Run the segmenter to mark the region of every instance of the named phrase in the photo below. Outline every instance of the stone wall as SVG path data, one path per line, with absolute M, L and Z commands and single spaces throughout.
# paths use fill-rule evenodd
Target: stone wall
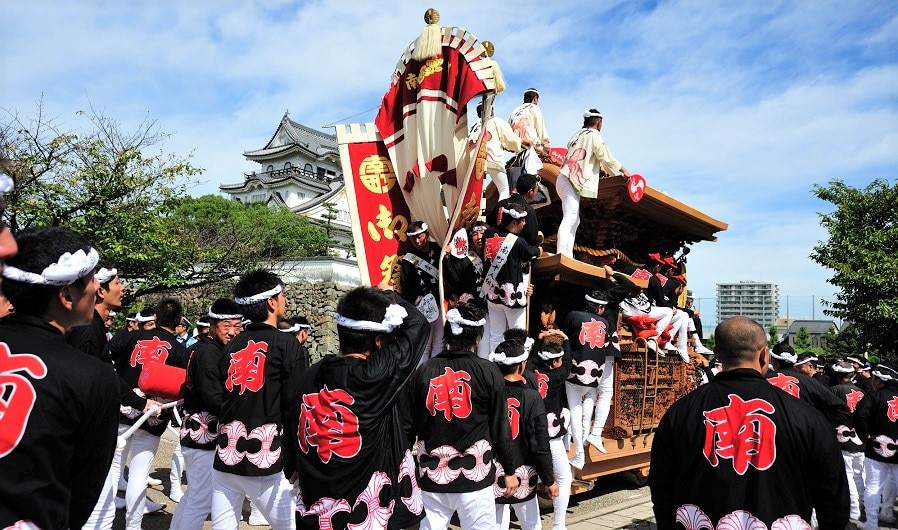
M 274 270 L 286 283 L 287 317 L 305 316 L 313 326 L 307 345 L 314 363 L 325 354 L 337 352 L 338 340 L 334 317 L 338 300 L 344 294 L 360 284 L 358 268 L 355 261 L 339 258 L 311 258 L 286 263 Z M 180 300 L 185 309 L 185 315 L 195 326 L 196 318 L 207 311 L 214 298 L 231 295 L 235 280 L 210 286 L 148 297 L 145 301 L 146 305 L 153 304 L 165 296 L 174 296 Z
M 353 287 L 330 282 L 294 282 L 287 285 L 287 316 L 306 316 L 313 327 L 306 345 L 314 362 L 321 358 L 325 354 L 337 352 L 338 344 L 337 332 L 334 318 L 338 299 Z

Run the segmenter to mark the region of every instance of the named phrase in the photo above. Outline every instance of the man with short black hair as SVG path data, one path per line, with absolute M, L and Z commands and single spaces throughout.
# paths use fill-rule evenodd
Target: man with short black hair
M 304 316 L 297 316 L 284 319 L 278 326 L 281 332 L 293 334 L 296 338 L 300 345 L 304 347 L 309 337 L 312 326 Z
M 188 358 L 187 351 L 176 339 L 174 331 L 182 316 L 183 309 L 179 301 L 173 298 L 165 298 L 155 306 L 154 321 L 156 327 L 129 333 L 121 343 L 110 343 L 110 356 L 118 373 L 139 397 L 137 407 L 122 403 L 119 429 L 121 434 L 131 426 L 153 402 L 159 400 L 151 396 L 146 396 L 138 389 L 141 376 L 145 367 L 152 363 L 159 362 L 182 368 L 187 366 Z M 124 463 L 124 455 L 131 454 L 125 499 L 126 503 L 126 530 L 140 530 L 148 501 L 146 493 L 149 474 L 161 437 L 172 417 L 171 409 L 165 409 L 159 416 L 150 417 L 129 439 L 124 449 L 117 450 L 112 468 L 114 476 L 119 477 Z
M 73 327 L 90 323 L 94 310 L 98 286 L 94 273 L 99 254 L 79 235 L 61 226 L 20 231 L 17 244 L 6 226 L 0 226 L 0 260 L 4 260 L 2 290 L 17 311 L 0 321 L 0 397 L 3 406 L 0 420 L 0 528 L 25 527 L 25 522 L 42 529 L 80 528 L 86 522 L 102 491 L 115 448 L 119 398 L 118 381 L 111 367 L 65 343 L 64 334 Z M 0 171 L 0 194 L 9 191 L 8 177 Z
M 183 405 L 184 415 L 180 430 L 180 445 L 190 483 L 187 492 L 181 498 L 172 518 L 171 528 L 182 530 L 199 530 L 211 512 L 212 502 L 212 469 L 219 424 L 218 420 L 224 388 L 219 369 L 224 347 L 240 333 L 242 316 L 239 306 L 230 298 L 218 298 L 210 307 L 206 316 L 210 324 L 208 334 L 203 336 L 190 348 Z M 171 486 L 180 489 L 180 483 Z
M 540 481 L 548 490 L 550 498 L 558 496 L 558 488 L 553 469 L 545 407 L 539 393 L 527 383 L 524 377 L 529 352 L 524 343 L 516 340 L 505 340 L 497 346 L 496 351 L 491 353 L 489 360 L 497 365 L 505 380 L 505 393 L 512 440 L 518 467 L 513 472 L 519 482 L 519 489 L 513 497 L 505 496 L 505 490 L 503 476 L 507 470 L 497 470 L 494 491 L 496 498 L 496 518 L 500 530 L 508 530 L 510 523 L 510 513 L 509 504 L 513 507 L 522 530 L 535 530 L 541 527 L 539 506 L 536 496 L 537 485 Z
M 443 327 L 440 308 L 442 303 L 439 292 L 439 262 L 441 254 L 440 245 L 430 239 L 429 227 L 425 221 L 415 221 L 410 224 L 406 234 L 412 245 L 411 251 L 405 254 L 400 262 L 400 279 L 397 290 L 403 298 L 414 305 L 427 319 L 431 326 L 431 332 L 421 360 L 423 362 L 435 355 L 442 349 L 442 331 Z
M 606 452 L 601 437 L 601 433 L 610 410 L 613 388 L 614 355 L 611 339 L 614 332 L 603 316 L 608 301 L 602 291 L 594 291 L 584 295 L 583 310 L 569 311 L 561 328 L 567 337 L 576 337 L 570 344 L 572 352 L 572 364 L 565 388 L 571 416 L 571 429 L 574 454 L 570 461 L 573 468 L 582 469 L 585 463 L 585 443 L 590 443 L 602 453 Z M 596 406 L 601 409 L 591 433 L 589 428 L 593 423 L 593 413 Z
M 539 175 L 524 173 L 517 180 L 514 193 L 505 200 L 500 200 L 492 210 L 486 216 L 487 223 L 492 226 L 501 226 L 504 220 L 502 216 L 502 208 L 508 208 L 508 204 L 517 204 L 525 210 L 527 221 L 521 233 L 526 242 L 532 246 L 538 246 L 542 244 L 543 237 L 539 229 L 539 225 L 535 210 L 530 204 L 538 192 Z
M 456 511 L 463 528 L 493 528 L 496 522 L 493 489 L 495 474 L 494 460 L 498 461 L 505 471 L 506 496 L 514 495 L 519 483 L 514 474 L 506 474 L 518 467 L 511 440 L 502 376 L 494 364 L 476 356 L 475 352 L 482 333 L 483 311 L 470 304 L 461 303 L 447 313 L 444 333 L 446 350 L 422 365 L 412 376 L 408 386 L 408 434 L 411 439 L 418 438 L 418 473 L 426 514 L 420 525 L 421 530 L 445 529 Z
M 526 309 L 527 297 L 533 293 L 528 278 L 524 276 L 524 268 L 541 253 L 540 247 L 531 245 L 520 235 L 529 220 L 526 210 L 518 204 L 509 204 L 499 210 L 502 214 L 502 223 L 499 227 L 487 229 L 484 234 L 485 275 L 482 290 L 488 306 L 490 331 L 490 345 L 492 350 L 501 342 L 505 331 L 512 328 L 526 329 Z
M 864 457 L 865 441 L 857 434 L 854 415 L 861 400 L 865 398 L 865 393 L 852 382 L 856 372 L 850 362 L 841 362 L 833 365 L 833 372 L 838 380 L 837 384 L 830 388 L 845 403 L 852 415 L 850 421 L 837 427 L 837 440 L 840 444 L 848 480 L 850 500 L 850 519 L 859 520 L 861 515 L 860 508 L 860 499 L 864 493 Z M 891 514 L 891 506 L 887 506 L 888 515 Z
M 878 364 L 872 372 L 872 381 L 873 393 L 860 401 L 856 409 L 855 417 L 858 434 L 861 439 L 867 440 L 864 465 L 865 471 L 864 509 L 867 521 L 857 524 L 858 530 L 873 530 L 879 527 L 881 496 L 885 498 L 886 504 L 884 512 L 888 516 L 892 515 L 891 507 L 894 501 L 894 489 L 887 498 L 885 485 L 890 479 L 894 481 L 898 480 L 898 455 L 895 448 L 898 443 L 898 378 L 898 365 L 892 362 L 884 362 Z
M 605 143 L 600 133 L 602 127 L 603 115 L 594 108 L 583 113 L 583 128 L 572 136 L 567 145 L 568 153 L 556 181 L 556 190 L 562 203 L 563 216 L 557 232 L 557 253 L 573 258 L 573 250 L 577 229 L 580 223 L 580 197 L 597 198 L 600 175 L 602 171 L 612 175 L 621 174 L 629 179 L 630 173 L 614 157 Z
M 308 366 L 308 360 L 296 339 L 277 330 L 278 322 L 286 318 L 286 300 L 282 279 L 268 270 L 256 270 L 242 276 L 234 289 L 235 301 L 251 323 L 226 346 L 218 364 L 219 376 L 225 387 L 219 416 L 219 432 L 213 466 L 212 527 L 216 530 L 234 530 L 238 528 L 244 496 L 248 496 L 275 530 L 295 528 L 294 511 L 288 479 L 296 471 L 295 454 L 282 450 L 283 428 L 288 419 L 291 395 L 301 374 Z
M 715 331 L 715 354 L 721 359 L 723 370 L 710 383 L 700 386 L 674 403 L 663 416 L 652 445 L 649 481 L 658 530 L 678 529 L 678 521 L 695 521 L 695 527 L 770 528 L 808 528 L 815 510 L 820 530 L 843 530 L 848 522 L 848 487 L 841 454 L 829 424 L 817 410 L 768 384 L 764 378 L 769 360 L 765 329 L 747 317 L 734 317 L 719 324 Z
M 105 319 L 116 310 L 121 308 L 124 285 L 120 282 L 117 269 L 107 262 L 101 261 L 95 273 L 99 286 L 97 292 L 93 319 L 90 324 L 73 328 L 66 334 L 67 342 L 83 352 L 113 366 L 110 355 L 109 344 Z M 114 523 L 116 495 L 119 483 L 120 469 L 111 465 L 107 474 L 107 483 L 94 509 L 84 527 L 86 529 L 110 529 Z M 156 402 L 146 400 L 142 395 L 138 395 L 130 384 L 119 375 L 119 390 L 122 404 L 144 412 Z M 116 343 L 122 343 L 126 334 L 116 335 Z
M 301 529 L 392 528 L 410 528 L 423 517 L 423 507 L 410 443 L 401 428 L 400 395 L 419 361 L 430 327 L 425 318 L 408 302 L 389 292 L 370 287 L 359 287 L 347 293 L 338 301 L 336 321 L 340 345 L 337 355 L 327 355 L 303 374 L 296 390 L 287 431 L 292 435 L 290 441 L 298 457 L 301 510 L 296 512 L 296 526 Z M 367 504 L 364 520 L 351 516 L 352 510 L 361 503 Z M 335 510 L 324 509 L 323 503 L 331 503 Z M 393 505 L 391 510 L 383 509 L 383 505 Z

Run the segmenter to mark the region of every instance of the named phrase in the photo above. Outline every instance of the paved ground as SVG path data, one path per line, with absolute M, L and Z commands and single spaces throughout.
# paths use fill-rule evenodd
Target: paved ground
M 657 528 L 655 523 L 648 487 L 638 487 L 629 476 L 624 474 L 598 478 L 592 491 L 572 497 L 567 520 L 567 530 L 599 530 L 622 529 L 653 530 Z M 162 439 L 151 476 L 163 480 L 164 484 L 149 489 L 149 497 L 155 501 L 167 503 L 167 508 L 160 513 L 144 516 L 143 528 L 150 530 L 163 530 L 169 528 L 176 504 L 167 497 L 169 476 L 170 458 L 175 439 L 171 432 L 166 432 Z M 267 526 L 250 526 L 245 522 L 249 512 L 249 505 L 245 503 L 243 521 L 240 528 L 246 530 L 258 529 L 265 530 Z M 113 530 L 122 530 L 124 526 L 124 512 L 119 510 Z M 552 522 L 551 512 L 543 511 L 542 528 L 551 528 Z M 211 529 L 211 524 L 207 521 L 203 529 Z M 520 528 L 514 521 L 511 527 L 515 529 Z M 850 524 L 848 528 L 854 530 L 854 525 Z

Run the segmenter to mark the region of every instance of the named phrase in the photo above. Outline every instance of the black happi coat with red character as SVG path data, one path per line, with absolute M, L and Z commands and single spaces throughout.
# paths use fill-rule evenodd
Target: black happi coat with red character
M 297 453 L 302 508 L 296 515 L 297 528 L 310 530 L 321 528 L 345 529 L 351 524 L 372 530 L 410 527 L 424 517 L 423 504 L 410 444 L 402 430 L 401 411 L 397 403 L 403 389 L 420 359 L 430 328 L 424 316 L 409 303 L 400 299 L 408 314 L 396 332 L 396 338 L 365 358 L 328 355 L 304 373 L 294 394 L 287 432 L 294 436 L 290 441 Z
M 186 384 L 183 403 L 184 415 L 180 431 L 181 446 L 185 447 L 206 450 L 215 450 L 218 433 L 218 417 L 225 388 L 224 383 L 220 376 L 219 365 L 223 352 L 223 346 L 205 334 L 189 350 L 189 360 L 187 369 Z
M 528 244 L 523 237 L 517 235 L 506 261 L 497 272 L 494 279 L 494 286 L 491 291 L 486 284 L 484 294 L 487 301 L 510 307 L 525 307 L 527 301 L 526 294 L 527 287 L 523 274 L 524 266 L 541 253 L 539 247 Z M 484 273 L 487 277 L 492 264 L 505 240 L 511 233 L 503 227 L 489 228 L 483 234 L 484 256 Z
M 597 387 L 603 374 L 606 355 L 610 355 L 611 349 L 610 344 L 612 333 L 606 320 L 602 317 L 594 313 L 583 311 L 572 311 L 566 316 L 561 329 L 570 339 L 570 345 L 572 352 L 572 364 L 568 382 L 577 385 L 591 387 Z
M 131 332 L 124 336 L 121 342 L 115 341 L 110 343 L 110 356 L 118 373 L 126 384 L 140 397 L 153 399 L 155 396 L 146 396 L 137 386 L 144 366 L 152 362 L 162 362 L 167 365 L 186 368 L 188 360 L 187 350 L 172 333 L 162 328 L 156 328 L 151 330 L 140 330 Z M 172 417 L 171 409 L 166 409 L 158 416 L 152 416 L 139 427 L 155 436 L 161 436 Z M 122 401 L 120 424 L 133 425 L 143 412 L 143 406 L 133 407 Z M 146 406 L 146 398 L 142 404 Z
M 283 471 L 289 479 L 295 470 L 295 454 L 283 448 L 283 428 L 289 415 L 292 394 L 298 383 L 299 378 L 308 366 L 308 357 L 294 336 L 265 323 L 252 323 L 225 346 L 218 363 L 219 375 L 225 386 L 219 416 L 219 432 L 213 466 L 216 470 L 240 476 L 267 476 Z
M 849 382 L 832 386 L 831 389 L 841 400 L 845 402 L 851 414 L 848 422 L 847 422 L 836 427 L 837 440 L 840 444 L 842 450 L 855 453 L 864 451 L 865 447 L 863 440 L 857 432 L 855 416 L 859 403 L 868 396 L 857 386 Z
M 866 458 L 889 464 L 898 464 L 898 384 L 891 380 L 887 385 L 862 399 L 858 404 L 856 411 L 856 426 L 861 439 L 867 440 L 867 445 L 865 453 Z
M 543 484 L 552 485 L 555 481 L 550 450 L 545 407 L 539 393 L 531 388 L 526 381 L 505 381 L 506 402 L 512 441 L 518 466 L 514 471 L 519 481 L 519 487 L 512 497 L 505 496 L 506 491 L 504 475 L 510 473 L 497 464 L 494 489 L 497 504 L 517 504 L 531 499 L 536 495 L 537 477 Z
M 551 440 L 564 436 L 567 432 L 565 424 L 571 414 L 566 407 L 566 393 L 564 384 L 570 375 L 571 365 L 571 357 L 569 342 L 564 340 L 564 353 L 561 366 L 553 370 L 548 367 L 548 363 L 534 354 L 527 365 L 532 367 L 538 386 L 538 391 L 543 400 L 546 413 L 548 435 Z
M 429 360 L 416 370 L 409 383 L 407 395 L 407 433 L 412 440 L 417 435 L 419 442 L 417 449 L 418 475 L 421 488 L 425 491 L 440 493 L 472 492 L 488 487 L 494 482 L 496 460 L 505 469 L 516 469 L 518 465 L 511 439 L 502 374 L 494 363 L 478 357 L 473 352 L 448 350 Z
M 813 406 L 823 414 L 834 428 L 850 423 L 850 413 L 845 401 L 840 399 L 828 387 L 813 378 L 790 367 L 774 372 L 769 370 L 766 375 L 768 382 L 795 397 Z
M 0 321 L 0 462 L 0 528 L 12 527 L 17 521 L 28 520 L 44 530 L 81 528 L 87 520 L 101 492 L 115 449 L 118 424 L 119 394 L 117 377 L 109 365 L 87 356 L 65 343 L 62 333 L 42 319 L 15 313 Z
M 113 366 L 110 354 L 110 345 L 122 343 L 129 336 L 129 332 L 123 330 L 114 337 L 114 342 L 110 342 L 107 337 L 107 331 L 104 318 L 95 310 L 92 322 L 87 325 L 74 327 L 66 333 L 66 342 L 81 351 Z M 131 385 L 119 376 L 119 385 L 121 400 L 121 404 L 142 411 L 146 405 L 146 398 L 136 393 Z
M 829 424 L 820 412 L 771 385 L 755 369 L 737 369 L 719 373 L 710 383 L 699 387 L 674 403 L 665 414 L 656 432 L 652 447 L 649 481 L 658 529 L 696 528 L 807 528 L 815 508 L 820 530 L 843 530 L 848 522 L 849 505 L 848 488 L 842 455 Z

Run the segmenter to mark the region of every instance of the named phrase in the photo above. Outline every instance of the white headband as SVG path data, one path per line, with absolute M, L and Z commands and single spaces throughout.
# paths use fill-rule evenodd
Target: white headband
M 471 229 L 472 233 L 475 233 L 484 231 L 489 227 L 482 225 L 479 225 L 475 226 Z
M 519 219 L 523 218 L 527 216 L 527 211 L 522 212 L 518 212 L 513 209 L 508 209 L 503 207 L 500 208 L 503 215 L 507 214 L 514 219 Z
M 599 305 L 607 305 L 609 301 L 605 300 L 597 299 L 592 297 L 588 294 L 585 295 L 585 300 L 592 303 Z
M 884 381 L 890 381 L 895 380 L 898 376 L 898 372 L 891 368 L 887 366 L 881 364 L 871 373 L 875 376 Z M 895 375 L 886 374 L 879 370 L 885 369 Z
M 517 357 L 509 357 L 503 352 L 498 353 L 494 352 L 490 353 L 488 359 L 492 362 L 499 364 L 508 365 L 513 365 L 518 364 L 527 360 L 528 356 L 526 351 Z
M 102 266 L 95 274 L 98 283 L 102 284 L 106 283 L 110 281 L 117 276 L 117 269 L 115 268 L 108 269 Z
M 302 328 L 303 327 L 299 324 L 295 324 L 289 328 L 285 328 L 281 329 L 279 327 L 279 331 L 286 333 L 295 333 L 299 332 Z
M 794 364 L 796 366 L 810 362 L 814 361 L 818 361 L 818 358 L 814 356 L 810 356 L 806 358 L 799 361 L 795 361 Z
M 596 112 L 586 111 L 583 114 L 583 118 L 588 118 L 592 117 L 603 118 L 603 116 L 600 112 Z
M 842 374 L 852 373 L 855 371 L 853 367 L 844 367 L 838 364 L 834 364 L 832 367 L 832 370 L 837 373 L 844 373 Z
M 861 365 L 863 365 L 863 363 L 856 357 L 849 356 L 844 360 L 851 362 Z
M 391 332 L 397 327 L 403 323 L 404 319 L 408 314 L 406 309 L 400 305 L 396 304 L 390 304 L 386 309 L 384 317 L 381 322 L 377 322 L 362 320 L 356 320 L 345 317 L 337 313 L 335 320 L 338 326 L 342 326 L 353 330 L 366 331 Z
M 126 317 L 126 319 L 125 320 L 129 322 L 137 322 L 137 318 L 135 317 Z
M 450 324 L 450 328 L 453 335 L 460 335 L 463 331 L 462 325 L 473 327 L 482 327 L 486 322 L 484 317 L 477 321 L 473 321 L 464 319 L 456 307 L 447 312 L 446 317 L 447 322 Z
M 778 354 L 771 352 L 771 356 L 776 359 L 782 361 L 792 364 L 796 362 L 798 358 L 797 354 L 792 354 L 785 352 Z
M 524 92 L 532 92 L 539 96 L 539 93 L 537 89 L 535 88 L 529 88 Z
M 562 350 L 556 352 L 542 351 L 538 352 L 538 356 L 544 361 L 547 361 L 561 357 L 564 355 L 564 351 Z
M 135 318 L 135 321 L 139 323 L 144 323 L 153 321 L 157 320 L 155 314 L 148 316 L 144 317 L 144 316 L 138 313 Z
M 209 327 L 211 324 L 209 322 L 205 322 L 198 320 L 197 324 L 197 328 L 202 327 Z M 239 318 L 240 318 L 240 316 L 236 317 Z
M 63 286 L 68 285 L 92 272 L 99 261 L 99 256 L 96 250 L 92 248 L 86 254 L 83 249 L 73 253 L 66 252 L 59 258 L 57 262 L 49 265 L 39 274 L 22 270 L 8 264 L 3 267 L 2 277 L 12 280 L 35 285 Z
M 427 223 L 422 221 L 422 225 L 420 229 L 416 231 L 406 232 L 406 236 L 415 236 L 419 235 L 428 231 L 429 227 Z
M 211 305 L 206 315 L 211 319 L 220 320 L 225 320 L 242 319 L 244 315 L 240 314 L 220 314 L 213 312 Z M 197 325 L 200 325 L 199 320 Z
M 14 187 L 14 181 L 9 175 L 4 172 L 0 172 L 0 197 L 12 191 Z
M 282 292 L 283 288 L 283 284 L 278 284 L 277 286 L 267 291 L 254 295 L 248 297 L 236 298 L 233 300 L 239 305 L 250 305 L 264 301 Z

